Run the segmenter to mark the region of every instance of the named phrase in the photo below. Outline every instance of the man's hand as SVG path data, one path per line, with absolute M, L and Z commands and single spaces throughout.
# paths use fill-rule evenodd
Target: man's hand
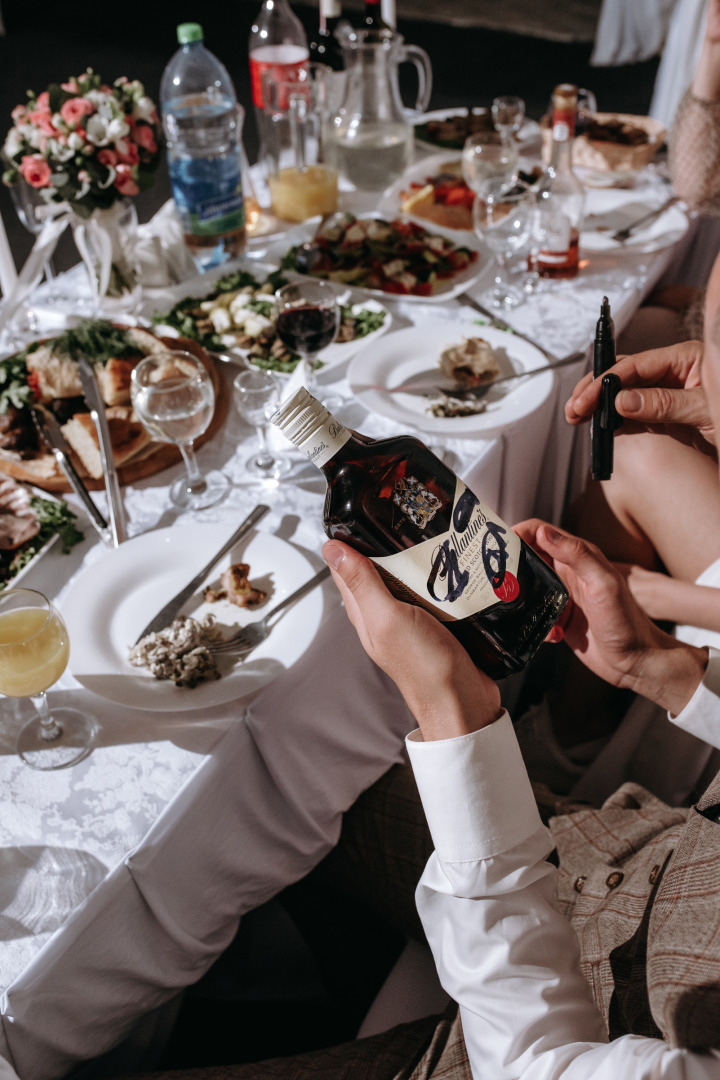
M 401 602 L 392 597 L 371 561 L 345 544 L 332 540 L 323 545 L 322 554 L 331 569 L 352 623 L 367 654 L 394 681 L 419 724 L 426 740 L 450 738 L 466 734 L 495 721 L 501 713 L 499 689 L 491 679 L 476 668 L 467 652 L 444 626 L 426 611 L 416 606 Z
M 702 342 L 690 341 L 621 358 L 610 370 L 620 378 L 623 389 L 618 393 L 615 404 L 619 414 L 647 429 L 657 426 L 678 425 L 687 428 L 686 440 L 706 450 L 708 444 L 716 445 L 715 431 L 710 416 L 705 392 L 700 383 L 700 370 L 703 354 Z M 588 421 L 599 404 L 601 379 L 588 374 L 578 383 L 565 407 L 566 420 L 572 425 Z
M 532 519 L 514 526 L 514 530 L 552 565 L 569 590 L 572 600 L 547 639 L 554 642 L 562 638 L 588 668 L 610 684 L 635 691 L 676 715 L 685 707 L 701 680 L 707 660 L 706 651 L 683 644 L 659 629 L 637 605 L 623 576 L 594 545 L 536 519 Z

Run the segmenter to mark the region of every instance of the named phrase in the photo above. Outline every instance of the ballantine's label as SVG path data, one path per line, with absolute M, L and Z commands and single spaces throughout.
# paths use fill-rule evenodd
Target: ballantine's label
M 337 452 L 351 437 L 350 431 L 328 414 L 327 421 L 320 427 L 313 425 L 312 434 L 307 438 L 297 444 L 299 450 L 304 453 L 310 462 L 320 468 L 337 453 Z
M 450 529 L 393 555 L 373 557 L 372 562 L 402 585 L 400 590 L 391 582 L 392 592 L 432 610 L 441 620 L 449 622 L 470 617 L 501 601 L 509 602 L 519 595 L 517 575 L 521 544 L 520 538 L 457 478 Z M 416 525 L 423 529 L 434 516 L 440 502 L 414 477 L 403 477 L 394 487 L 392 498 L 401 511 Z

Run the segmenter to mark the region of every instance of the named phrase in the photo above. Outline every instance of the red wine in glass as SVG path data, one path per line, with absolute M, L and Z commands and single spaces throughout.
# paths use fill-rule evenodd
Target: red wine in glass
M 310 304 L 306 304 L 284 309 L 279 315 L 276 322 L 277 333 L 287 347 L 304 356 L 313 356 L 331 343 L 335 337 L 337 326 L 336 312 L 325 307 L 320 307 Z

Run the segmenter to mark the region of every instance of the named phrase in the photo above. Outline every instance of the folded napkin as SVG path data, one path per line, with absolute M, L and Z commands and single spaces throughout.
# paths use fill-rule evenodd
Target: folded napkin
M 135 254 L 140 281 L 144 289 L 163 288 L 181 281 L 197 273 L 197 268 L 184 242 L 182 226 L 173 201 L 169 199 L 148 223 L 139 226 Z

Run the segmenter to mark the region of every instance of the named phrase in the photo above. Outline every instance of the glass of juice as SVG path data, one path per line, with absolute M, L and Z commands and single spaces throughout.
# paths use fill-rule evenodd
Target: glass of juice
M 20 731 L 17 746 L 20 757 L 31 767 L 41 770 L 53 770 L 67 767 L 85 758 L 91 752 L 98 729 L 95 721 L 83 713 L 66 707 L 50 709 L 45 692 L 63 675 L 69 659 L 69 639 L 67 630 L 59 613 L 43 594 L 32 589 L 16 588 L 0 593 L 0 693 L 11 698 L 32 698 L 38 714 L 28 721 Z

